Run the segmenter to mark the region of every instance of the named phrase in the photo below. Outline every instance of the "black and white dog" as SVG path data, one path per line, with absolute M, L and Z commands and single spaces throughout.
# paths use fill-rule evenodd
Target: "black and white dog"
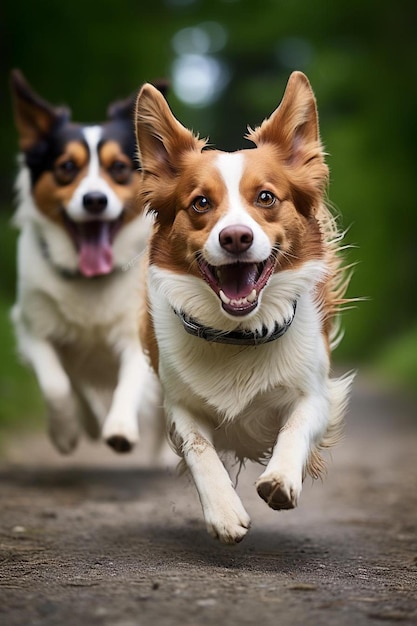
M 101 124 L 87 125 L 71 122 L 69 109 L 54 107 L 35 93 L 18 70 L 13 70 L 11 80 L 15 119 L 19 135 L 20 169 L 16 183 L 18 204 L 14 222 L 21 230 L 18 245 L 18 297 L 12 313 L 19 350 L 35 371 L 49 414 L 49 433 L 59 452 L 68 453 L 74 449 L 83 430 L 96 439 L 101 435 L 116 451 L 129 451 L 139 438 L 137 415 L 139 407 L 160 414 L 159 387 L 145 360 L 138 338 L 139 281 L 136 263 L 147 242 L 151 224 L 138 201 L 141 183 L 136 156 L 133 123 L 134 97 L 109 105 L 107 122 Z M 157 87 L 164 92 L 165 84 Z

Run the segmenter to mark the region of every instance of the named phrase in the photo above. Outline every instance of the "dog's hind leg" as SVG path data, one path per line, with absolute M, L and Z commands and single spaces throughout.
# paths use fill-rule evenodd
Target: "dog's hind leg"
M 179 450 L 194 480 L 202 507 L 207 529 L 210 535 L 227 544 L 233 544 L 241 541 L 246 534 L 250 526 L 250 519 L 233 487 L 229 474 L 220 459 L 211 441 L 210 435 L 185 408 L 179 406 L 170 409 L 171 421 L 171 438 L 175 447 Z
M 300 495 L 307 462 L 311 452 L 321 440 L 326 431 L 329 419 L 329 410 L 328 401 L 325 396 L 306 396 L 297 403 L 289 418 L 280 431 L 268 465 L 256 483 L 258 493 L 267 503 L 274 510 L 289 509 L 296 507 Z

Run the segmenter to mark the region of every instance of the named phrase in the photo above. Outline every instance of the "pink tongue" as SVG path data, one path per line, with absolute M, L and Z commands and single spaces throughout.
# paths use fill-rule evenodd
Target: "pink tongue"
M 219 282 L 220 287 L 227 296 L 232 299 L 238 299 L 243 298 L 250 294 L 255 286 L 258 273 L 256 264 L 244 263 L 236 263 L 220 267 Z
M 91 277 L 110 273 L 113 268 L 113 256 L 110 237 L 110 223 L 97 221 L 84 224 L 78 239 L 79 253 L 79 269 L 82 274 L 87 277 Z

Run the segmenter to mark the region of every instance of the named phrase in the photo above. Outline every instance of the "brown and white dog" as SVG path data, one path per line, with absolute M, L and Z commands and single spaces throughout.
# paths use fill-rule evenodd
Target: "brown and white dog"
M 142 197 L 156 220 L 150 244 L 147 281 L 149 310 L 142 324 L 142 339 L 164 389 L 169 438 L 191 473 L 197 488 L 209 534 L 227 543 L 239 542 L 247 532 L 251 522 L 216 451 L 233 451 L 239 460 L 249 459 L 268 462 L 257 482 L 258 494 L 274 509 L 290 509 L 297 505 L 305 475 L 319 477 L 325 464 L 319 452 L 337 439 L 353 376 L 330 379 L 330 352 L 336 341 L 336 315 L 342 303 L 346 284 L 338 255 L 340 236 L 323 198 L 328 176 L 319 135 L 316 102 L 308 80 L 301 72 L 291 74 L 282 102 L 269 119 L 246 136 L 257 147 L 230 153 L 206 149 L 206 144 L 176 121 L 163 97 L 150 85 L 143 86 L 138 97 L 136 119 L 138 144 L 143 172 Z
M 146 394 L 151 404 L 156 402 L 159 384 L 145 359 L 138 339 L 137 324 L 140 288 L 137 283 L 137 261 L 147 242 L 151 224 L 137 200 L 141 185 L 136 152 L 133 118 L 135 97 L 109 106 L 107 122 L 95 125 L 83 125 L 71 122 L 69 110 L 52 106 L 33 91 L 19 71 L 14 70 L 11 79 L 15 118 L 20 140 L 20 169 L 16 184 L 18 203 L 15 222 L 21 231 L 18 243 L 18 299 L 12 314 L 20 352 L 34 369 L 49 412 L 49 431 L 53 442 L 61 452 L 68 453 L 74 448 L 83 429 L 94 437 L 101 435 L 117 451 L 128 451 L 138 439 L 137 413 L 139 404 L 144 407 Z

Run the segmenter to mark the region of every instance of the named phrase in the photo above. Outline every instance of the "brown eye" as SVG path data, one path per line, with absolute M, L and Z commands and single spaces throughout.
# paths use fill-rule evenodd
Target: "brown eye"
M 71 183 L 75 178 L 79 170 L 76 164 L 73 160 L 69 159 L 56 165 L 54 171 L 55 177 L 58 183 L 62 185 L 66 185 Z
M 204 213 L 208 211 L 211 207 L 209 200 L 205 197 L 203 196 L 199 196 L 194 199 L 194 200 L 192 204 L 192 208 L 198 213 Z
M 132 169 L 128 164 L 123 161 L 115 160 L 109 169 L 109 172 L 114 181 L 118 184 L 126 184 L 130 182 L 130 178 Z
M 273 206 L 275 204 L 276 200 L 276 196 L 271 192 L 266 190 L 262 190 L 258 195 L 256 202 L 256 204 L 260 207 L 265 208 L 269 208 Z

